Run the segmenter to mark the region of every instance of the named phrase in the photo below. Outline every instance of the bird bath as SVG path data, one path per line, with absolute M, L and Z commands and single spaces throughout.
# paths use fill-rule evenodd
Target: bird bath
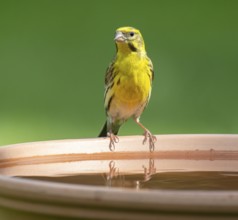
M 121 137 L 114 152 L 110 152 L 108 148 L 109 139 L 105 138 L 51 141 L 27 143 L 5 146 L 0 148 L 0 219 L 14 219 L 14 217 L 25 219 L 67 219 L 75 217 L 79 219 L 159 219 L 204 219 L 232 219 L 238 217 L 238 135 L 158 135 L 154 153 L 149 151 L 149 147 L 142 144 L 143 136 Z

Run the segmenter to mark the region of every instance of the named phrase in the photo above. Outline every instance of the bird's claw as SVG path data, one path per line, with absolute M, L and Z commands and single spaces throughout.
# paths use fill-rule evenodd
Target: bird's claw
M 146 140 L 149 139 L 149 144 L 150 152 L 153 152 L 155 147 L 155 143 L 157 140 L 156 136 L 152 135 L 150 131 L 149 132 L 148 130 L 144 132 L 144 139 L 142 143 L 144 144 L 148 141 Z
M 115 143 L 118 143 L 119 141 L 119 137 L 118 136 L 113 134 L 113 133 L 108 132 L 108 136 L 110 139 L 109 147 L 110 151 L 114 151 L 115 149 Z

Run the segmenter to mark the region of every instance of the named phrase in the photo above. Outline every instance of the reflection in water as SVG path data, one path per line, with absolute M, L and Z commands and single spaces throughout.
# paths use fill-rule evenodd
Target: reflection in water
M 142 183 L 146 182 L 150 180 L 153 174 L 156 174 L 156 169 L 155 164 L 153 159 L 149 159 L 149 166 L 147 167 L 143 165 L 142 168 L 143 166 L 144 172 L 144 180 L 138 181 L 140 180 L 136 181 L 136 189 L 140 189 L 141 187 L 141 183 Z
M 142 165 L 143 173 L 143 175 L 138 175 L 138 179 L 133 180 L 127 180 L 126 176 L 128 176 L 128 173 L 121 173 L 119 172 L 119 168 L 114 164 L 116 164 L 115 161 L 110 161 L 109 164 L 109 172 L 104 175 L 103 176 L 105 180 L 105 185 L 109 187 L 116 187 L 114 186 L 121 187 L 129 187 L 133 188 L 140 189 L 142 183 L 149 181 L 151 179 L 152 175 L 156 173 L 156 169 L 154 161 L 154 159 L 149 159 L 149 163 L 148 166 Z
M 156 173 L 156 169 L 154 161 L 154 159 L 149 159 L 149 165 L 147 169 L 147 167 L 143 165 L 144 173 L 144 180 L 145 182 L 150 180 L 152 175 Z
M 112 180 L 117 178 L 119 176 L 120 178 L 119 172 L 119 168 L 115 167 L 115 163 L 114 161 L 110 161 L 109 164 L 109 172 L 104 176 L 106 176 L 105 179 L 105 185 L 111 187 L 112 185 Z
M 88 160 L 81 160 L 67 161 L 59 163 L 49 163 L 33 164 L 23 164 L 7 166 L 0 168 L 0 172 L 13 176 L 24 178 L 63 183 L 78 184 L 100 186 L 129 188 L 138 190 L 142 189 L 167 190 L 238 190 L 238 161 L 236 155 L 229 160 L 221 159 L 214 160 L 214 153 L 212 149 L 209 153 L 209 158 L 203 159 L 200 157 L 193 158 L 191 154 L 187 155 L 187 159 L 170 159 L 149 157 L 145 160 L 143 156 L 141 159 L 128 159 L 124 158 L 108 160 L 102 160 L 99 158 Z M 224 152 L 223 155 L 230 153 Z

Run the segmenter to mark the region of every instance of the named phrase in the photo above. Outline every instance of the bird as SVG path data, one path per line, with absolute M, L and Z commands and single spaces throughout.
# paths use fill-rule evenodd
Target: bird
M 105 79 L 104 106 L 107 119 L 98 137 L 109 137 L 110 140 L 109 145 L 109 149 L 114 152 L 115 148 L 115 144 L 119 142 L 119 137 L 117 136 L 119 129 L 128 119 L 132 118 L 144 131 L 144 135 L 143 144 L 145 144 L 148 139 L 150 152 L 154 151 L 155 143 L 157 139 L 140 121 L 140 117 L 147 105 L 150 99 L 152 86 L 152 82 L 154 78 L 154 71 L 152 62 L 147 55 L 143 38 L 139 30 L 133 27 L 121 27 L 116 30 L 114 39 L 116 47 L 116 55 L 106 70 Z

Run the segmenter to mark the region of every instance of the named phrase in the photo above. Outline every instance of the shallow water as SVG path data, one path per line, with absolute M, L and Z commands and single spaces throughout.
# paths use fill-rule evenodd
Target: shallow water
M 0 175 L 4 175 L 21 178 L 62 183 L 79 184 L 95 186 L 118 187 L 140 189 L 175 190 L 238 190 L 238 151 L 215 151 L 213 150 L 203 151 L 195 150 L 197 151 L 159 152 L 151 154 L 137 153 L 138 154 L 119 153 L 115 154 L 111 153 L 93 154 L 67 154 L 58 156 L 54 155 L 46 157 L 33 157 L 8 160 L 0 163 Z
M 139 189 L 176 190 L 238 190 L 238 172 L 167 172 L 162 173 L 158 173 L 150 175 L 146 174 L 122 174 L 111 176 L 107 174 L 100 173 L 96 174 L 89 174 L 69 176 L 55 177 L 23 177 L 25 178 L 46 181 L 65 183 L 76 184 L 92 185 L 97 186 L 116 187 L 131 188 Z

